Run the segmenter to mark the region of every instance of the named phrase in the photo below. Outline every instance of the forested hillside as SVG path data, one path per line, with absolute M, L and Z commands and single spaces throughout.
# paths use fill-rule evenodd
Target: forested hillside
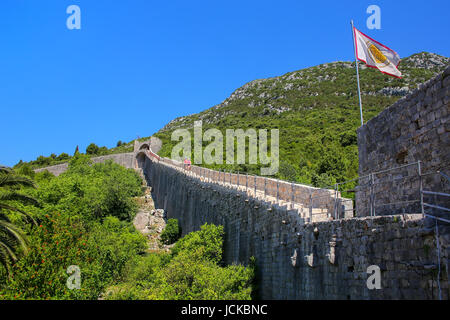
M 356 130 L 360 125 L 360 120 L 354 63 L 348 62 L 332 62 L 309 68 L 288 73 L 282 76 L 252 81 L 237 89 L 222 103 L 200 113 L 174 119 L 154 135 L 164 141 L 160 155 L 170 157 L 172 148 L 176 143 L 171 140 L 171 133 L 178 128 L 192 129 L 195 120 L 203 120 L 203 131 L 211 128 L 219 128 L 224 135 L 226 129 L 280 129 L 280 170 L 276 177 L 283 179 L 319 186 L 327 186 L 343 180 L 351 179 L 357 176 L 358 162 Z M 360 72 L 364 120 L 367 121 L 392 104 L 444 69 L 450 62 L 449 58 L 430 53 L 422 52 L 403 59 L 399 68 L 403 75 L 402 79 L 393 78 L 361 64 Z M 32 168 L 42 167 L 67 161 L 72 157 L 66 154 L 41 157 L 28 163 L 19 162 L 15 168 L 26 173 Z M 88 147 L 86 153 L 92 156 L 132 151 L 133 141 L 126 143 L 119 141 L 116 147 L 111 149 L 95 146 Z M 223 164 L 209 167 L 259 174 L 260 165 L 228 165 Z
M 164 142 L 160 155 L 170 156 L 172 148 L 177 142 L 171 142 L 171 133 L 178 128 L 193 128 L 194 121 L 203 120 L 203 131 L 213 127 L 220 129 L 225 137 L 225 129 L 280 129 L 280 170 L 277 176 L 283 179 L 321 186 L 331 185 L 336 182 L 357 177 L 358 162 L 356 130 L 360 125 L 360 120 L 354 63 L 346 62 L 333 62 L 285 74 L 279 77 L 256 80 L 246 84 L 232 93 L 230 97 L 220 104 L 200 113 L 175 119 L 168 124 L 155 135 Z M 429 53 L 418 53 L 402 60 L 399 67 L 404 77 L 399 79 L 382 74 L 377 70 L 361 66 L 360 73 L 364 120 L 367 121 L 392 104 L 444 69 L 450 62 L 448 58 Z M 213 167 L 243 172 L 247 171 L 259 175 L 259 166 L 239 165 L 230 166 L 218 165 Z

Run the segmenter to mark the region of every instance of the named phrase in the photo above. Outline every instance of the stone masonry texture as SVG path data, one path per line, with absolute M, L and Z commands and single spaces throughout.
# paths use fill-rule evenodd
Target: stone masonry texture
M 258 297 L 264 299 L 438 299 L 436 238 L 433 229 L 424 229 L 422 215 L 403 215 L 353 218 L 305 224 L 293 211 L 248 196 L 243 192 L 212 183 L 203 182 L 162 163 L 146 158 L 143 171 L 151 187 L 156 208 L 164 209 L 168 218 L 178 219 L 184 235 L 201 227 L 205 222 L 224 226 L 225 234 L 224 259 L 227 264 L 247 264 L 252 256 L 256 257 L 258 287 Z M 448 299 L 448 235 L 440 235 L 441 253 L 440 285 L 443 299 Z M 368 276 L 367 267 L 371 265 L 378 265 L 381 270 L 382 289 L 369 290 L 366 284 Z
M 386 109 L 358 129 L 359 169 L 359 176 L 363 177 L 373 172 L 377 172 L 392 168 L 404 166 L 400 169 L 374 175 L 374 192 L 377 215 L 397 213 L 420 213 L 420 180 L 418 174 L 418 166 L 413 164 L 421 160 L 421 172 L 426 175 L 422 178 L 423 190 L 450 193 L 450 182 L 441 175 L 435 172 L 441 171 L 450 175 L 450 65 L 445 71 L 420 86 L 413 92 Z M 370 189 L 369 178 L 360 178 L 360 186 L 356 196 L 357 216 L 365 216 L 369 215 L 368 205 Z M 424 201 L 429 202 L 450 208 L 450 198 L 442 197 L 426 196 Z M 391 205 L 383 205 L 387 203 L 405 202 L 411 200 L 411 204 Z M 438 215 L 442 213 L 431 209 L 429 212 Z M 404 167 L 409 164 L 413 165 Z

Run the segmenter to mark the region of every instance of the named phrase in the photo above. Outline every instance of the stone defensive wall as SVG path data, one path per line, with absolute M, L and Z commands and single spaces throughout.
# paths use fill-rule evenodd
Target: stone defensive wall
M 64 163 L 47 167 L 36 169 L 34 170 L 36 173 L 46 171 L 46 170 L 53 174 L 53 175 L 58 176 L 67 170 L 68 166 L 68 162 Z
M 414 91 L 384 110 L 357 130 L 358 137 L 360 186 L 356 195 L 357 216 L 369 215 L 367 209 L 371 191 L 375 202 L 379 205 L 375 208 L 377 215 L 397 213 L 422 213 L 420 205 L 421 195 L 421 189 L 441 193 L 450 193 L 450 180 L 444 176 L 450 176 L 450 65 L 445 71 L 421 85 Z M 443 207 L 450 208 L 450 197 L 441 196 L 434 194 L 425 193 L 423 202 Z M 443 216 L 442 211 L 432 207 L 426 207 L 424 211 L 437 215 Z M 399 205 L 384 205 L 395 203 Z
M 275 202 L 260 195 L 256 196 L 245 188 L 237 188 L 233 185 L 201 178 L 193 172 L 184 171 L 175 165 L 164 161 L 150 150 L 141 164 L 141 168 L 152 190 L 152 194 L 156 207 L 165 210 L 167 218 L 177 218 L 184 234 L 198 230 L 205 222 L 225 226 L 224 262 L 228 264 L 248 264 L 251 256 L 256 257 L 259 298 L 268 299 L 438 299 L 440 294 L 443 299 L 448 299 L 448 268 L 446 263 L 448 256 L 448 236 L 439 236 L 441 265 L 439 270 L 437 262 L 436 238 L 433 229 L 426 229 L 423 225 L 423 216 L 419 214 L 353 218 L 341 218 L 336 220 L 322 219 L 309 221 L 308 216 L 284 202 Z M 367 268 L 373 265 L 379 266 L 381 274 L 381 289 L 369 289 L 367 285 Z M 439 291 L 436 275 L 438 270 L 441 278 Z
M 91 158 L 93 163 L 97 163 L 104 162 L 108 160 L 112 160 L 117 163 L 127 168 L 135 168 L 135 155 L 132 151 L 131 153 L 125 153 L 108 155 L 96 157 Z M 57 176 L 66 171 L 68 167 L 68 163 L 63 163 L 56 165 L 47 167 L 34 170 L 36 172 L 41 172 L 47 170 L 51 173 Z
M 334 190 L 324 189 L 284 181 L 267 177 L 213 170 L 192 165 L 189 170 L 185 170 L 183 163 L 171 159 L 160 157 L 149 148 L 145 148 L 139 147 L 137 154 L 137 165 L 139 169 L 146 173 L 144 169 L 148 159 L 161 163 L 174 169 L 183 174 L 202 181 L 241 191 L 250 196 L 294 210 L 307 222 L 316 221 L 326 221 L 340 217 L 353 217 L 353 203 L 351 199 L 343 198 L 340 193 Z M 143 145 L 148 146 L 145 142 Z

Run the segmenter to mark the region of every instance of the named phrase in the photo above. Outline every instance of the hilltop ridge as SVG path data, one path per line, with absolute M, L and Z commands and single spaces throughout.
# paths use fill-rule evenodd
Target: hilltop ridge
M 339 70 L 351 69 L 351 74 L 341 74 L 347 76 L 353 76 L 355 66 L 354 62 L 337 61 L 287 73 L 280 76 L 253 80 L 236 89 L 229 97 L 219 104 L 199 113 L 176 118 L 163 127 L 160 131 L 172 130 L 184 126 L 189 119 L 199 117 L 195 120 L 205 120 L 210 123 L 215 122 L 208 116 L 208 112 L 215 112 L 219 109 L 226 107 L 237 101 L 252 98 L 247 107 L 257 107 L 265 104 L 269 101 L 286 98 L 286 96 L 280 93 L 275 89 L 280 89 L 284 92 L 297 91 L 298 95 L 313 96 L 318 96 L 321 92 L 312 92 L 308 90 L 323 82 L 343 81 L 345 79 L 338 79 Z M 403 79 L 397 81 L 393 78 L 387 78 L 383 75 L 376 77 L 376 86 L 378 90 L 374 91 L 368 85 L 363 83 L 366 77 L 363 71 L 361 77 L 361 82 L 366 91 L 362 91 L 362 95 L 405 96 L 419 85 L 427 80 L 450 64 L 450 59 L 433 53 L 421 52 L 402 59 L 399 67 L 403 74 Z M 348 95 L 353 96 L 354 86 L 350 86 L 340 92 L 336 90 L 335 95 Z M 279 113 L 291 110 L 290 106 L 280 107 L 272 107 L 269 102 L 268 106 Z M 382 77 L 387 79 L 383 82 L 391 85 L 378 89 Z M 368 68 L 360 62 L 360 69 L 364 70 Z M 421 69 L 419 73 L 416 69 Z
M 173 130 L 180 128 L 192 129 L 194 121 L 202 120 L 204 130 L 213 127 L 221 130 L 242 128 L 269 129 L 279 128 L 280 132 L 280 172 L 276 177 L 292 181 L 322 186 L 346 179 L 352 179 L 357 176 L 358 162 L 356 139 L 356 130 L 360 125 L 360 121 L 354 62 L 336 61 L 284 74 L 280 76 L 250 81 L 237 89 L 221 103 L 199 113 L 175 118 L 154 135 L 163 141 L 162 156 L 169 156 L 174 143 L 169 139 Z M 399 68 L 403 75 L 402 79 L 387 76 L 360 63 L 360 73 L 364 120 L 367 121 L 392 104 L 443 70 L 450 64 L 450 59 L 433 53 L 421 52 L 402 59 Z M 244 172 L 257 173 L 260 165 L 216 165 L 211 167 Z

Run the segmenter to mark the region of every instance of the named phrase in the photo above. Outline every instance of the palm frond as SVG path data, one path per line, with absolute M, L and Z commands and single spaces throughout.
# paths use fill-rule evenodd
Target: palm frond
M 37 226 L 37 223 L 35 219 L 26 212 L 22 210 L 0 202 L 0 209 L 5 209 L 17 212 L 22 214 L 30 221 L 35 225 Z
M 18 259 L 19 248 L 22 248 L 25 254 L 28 250 L 28 242 L 26 237 L 22 230 L 11 222 L 8 216 L 8 212 L 2 212 L 3 209 L 20 213 L 25 216 L 28 222 L 32 222 L 35 226 L 38 223 L 26 212 L 18 208 L 11 204 L 7 203 L 9 201 L 16 201 L 21 203 L 39 206 L 39 202 L 34 198 L 30 196 L 16 192 L 7 187 L 20 187 L 20 186 L 37 188 L 35 184 L 30 178 L 15 175 L 13 171 L 9 167 L 0 166 L 0 252 L 0 264 L 4 265 L 9 275 L 11 274 L 11 264 Z
M 0 220 L 4 221 L 11 222 L 8 216 L 5 214 L 1 212 L 0 213 Z
M 10 266 L 12 261 L 9 251 L 3 246 L 1 242 L 0 243 L 0 264 L 2 264 L 5 268 L 9 276 L 11 273 L 11 266 Z
M 26 238 L 22 231 L 15 226 L 14 224 L 3 221 L 0 221 L 0 231 L 2 235 L 0 243 L 1 243 L 5 246 L 10 247 L 12 251 L 17 247 L 21 247 L 24 253 L 28 253 L 28 243 Z
M 17 257 L 14 252 L 11 245 L 9 245 L 4 241 L 0 240 L 0 246 L 4 249 L 6 254 L 7 254 L 8 258 L 12 260 L 13 261 L 17 261 Z
M 0 178 L 0 187 L 11 186 L 22 186 L 36 188 L 36 186 L 34 182 L 30 179 L 26 177 L 13 175 L 14 174 L 7 174 L 5 175 L 1 175 Z
M 30 196 L 23 194 L 11 191 L 9 191 L 4 193 L 0 193 L 0 201 L 16 201 L 23 202 L 36 206 L 40 206 L 39 201 L 34 198 Z
M 8 167 L 0 165 L 0 173 L 11 173 L 12 171 L 12 169 Z

